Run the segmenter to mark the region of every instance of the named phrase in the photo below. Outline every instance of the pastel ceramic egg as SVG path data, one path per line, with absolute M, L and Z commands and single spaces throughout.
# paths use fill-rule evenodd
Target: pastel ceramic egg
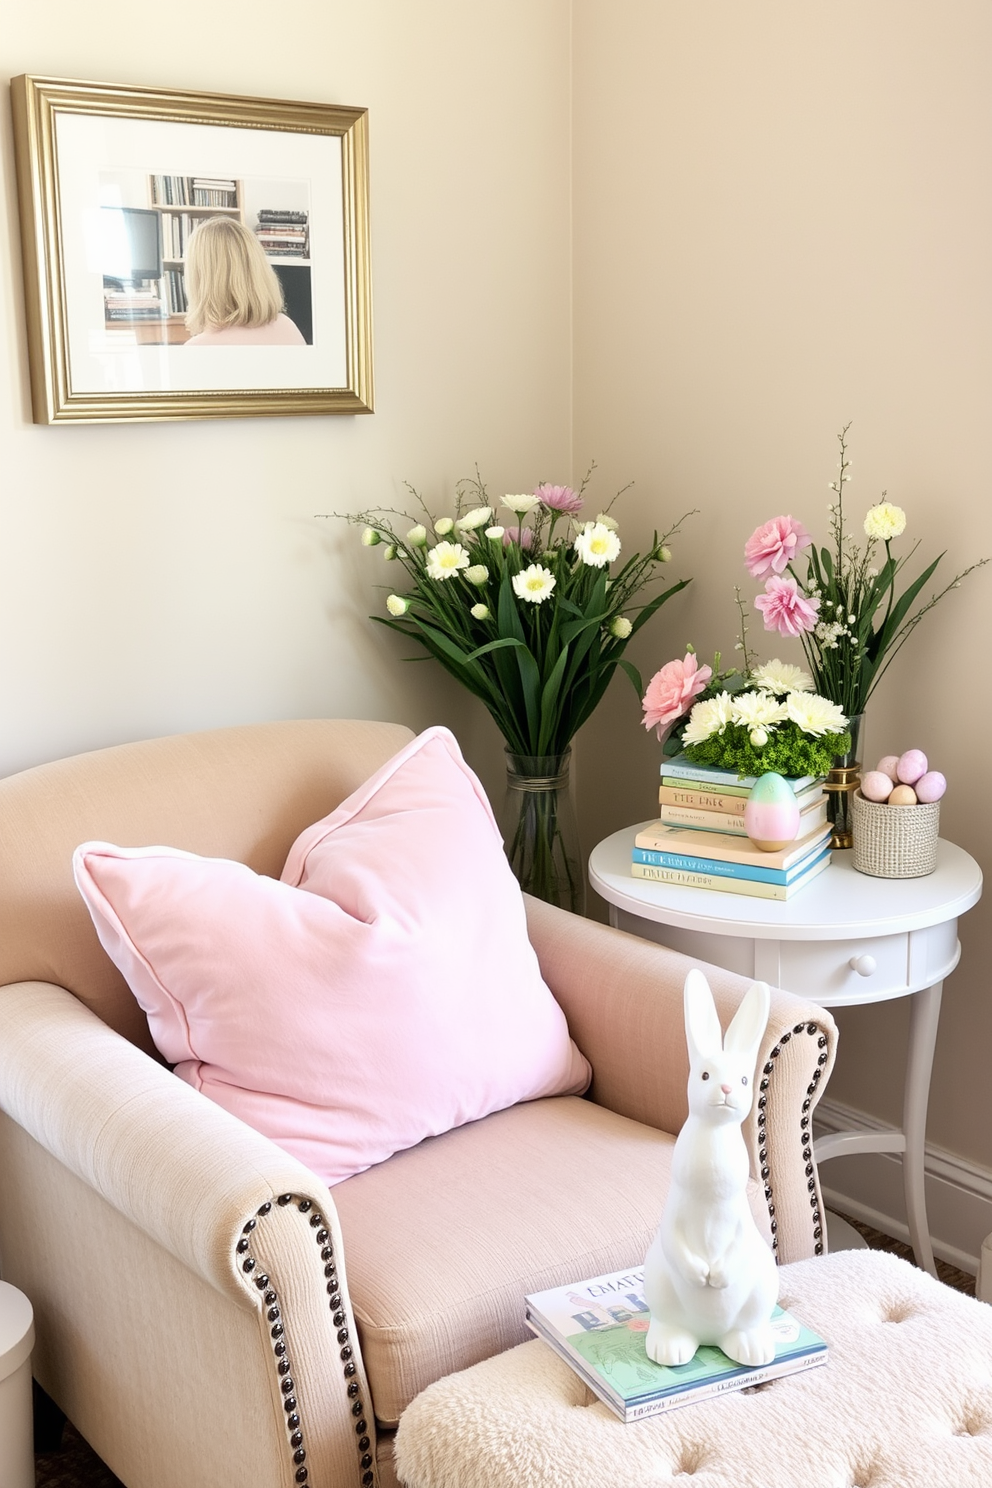
M 917 804 L 917 796 L 913 786 L 904 783 L 894 787 L 888 799 L 888 804 L 895 806 L 909 806 Z
M 913 785 L 919 802 L 930 803 L 940 800 L 946 791 L 946 779 L 940 771 L 928 771 Z
M 900 756 L 897 765 L 897 778 L 900 783 L 912 785 L 928 771 L 928 763 L 926 755 L 918 749 L 911 749 Z
M 897 769 L 899 761 L 899 756 L 889 755 L 882 758 L 878 763 L 876 770 L 887 775 L 893 784 L 898 783 Z
M 780 850 L 796 839 L 800 823 L 800 812 L 793 789 L 779 773 L 767 772 L 757 779 L 749 794 L 744 811 L 744 824 L 748 837 L 759 850 L 772 852 Z
M 879 803 L 887 801 L 894 787 L 893 778 L 887 773 L 880 769 L 867 772 L 861 779 L 861 793 L 868 800 Z

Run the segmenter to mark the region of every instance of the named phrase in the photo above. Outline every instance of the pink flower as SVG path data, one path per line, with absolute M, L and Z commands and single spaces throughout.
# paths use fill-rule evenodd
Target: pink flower
M 786 568 L 795 558 L 800 550 L 810 545 L 813 540 L 803 525 L 789 514 L 774 518 L 756 529 L 745 545 L 745 563 L 752 577 L 758 579 L 766 578 L 771 574 L 782 574 Z
M 772 576 L 766 580 L 765 593 L 755 598 L 755 607 L 763 613 L 765 629 L 778 631 L 783 636 L 797 637 L 815 628 L 820 602 L 819 598 L 809 599 L 800 594 L 795 580 L 791 576 L 784 579 Z
M 522 527 L 506 528 L 503 534 L 503 546 L 507 547 L 515 542 L 521 549 L 526 551 L 531 548 L 533 541 L 533 531 L 529 528 Z
M 642 704 L 644 728 L 656 728 L 658 739 L 662 740 L 675 722 L 688 712 L 694 698 L 704 690 L 712 675 L 712 670 L 707 664 L 699 668 L 695 654 L 687 653 L 684 660 L 673 660 L 664 665 L 649 682 Z
M 546 508 L 559 512 L 569 514 L 574 514 L 580 511 L 583 503 L 579 495 L 567 486 L 561 486 L 544 483 L 535 490 L 534 494 Z

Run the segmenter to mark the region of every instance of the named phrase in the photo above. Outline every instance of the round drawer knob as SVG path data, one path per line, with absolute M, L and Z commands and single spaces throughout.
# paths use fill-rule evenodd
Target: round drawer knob
M 877 968 L 877 963 L 874 957 L 864 953 L 863 955 L 852 957 L 849 963 L 850 967 L 859 975 L 863 977 L 868 977 L 874 974 Z

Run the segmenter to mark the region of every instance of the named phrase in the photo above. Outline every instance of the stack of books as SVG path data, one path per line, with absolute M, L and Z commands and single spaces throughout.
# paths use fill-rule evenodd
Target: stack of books
M 636 835 L 633 853 L 632 876 L 667 883 L 780 900 L 789 899 L 830 864 L 830 833 L 821 776 L 788 779 L 800 809 L 800 827 L 796 840 L 777 852 L 763 852 L 750 842 L 744 826 L 744 809 L 755 779 L 712 767 L 696 765 L 681 755 L 663 763 L 659 818 Z
M 643 1268 L 617 1272 L 527 1296 L 526 1320 L 531 1331 L 546 1341 L 575 1371 L 589 1388 L 624 1421 L 636 1420 L 827 1363 L 826 1341 L 783 1309 L 776 1308 L 771 1320 L 776 1348 L 773 1362 L 765 1366 L 747 1367 L 730 1360 L 718 1347 L 702 1346 L 688 1364 L 671 1367 L 656 1364 L 647 1356 L 644 1342 L 651 1318 L 643 1294 Z
M 304 258 L 309 255 L 308 226 L 308 212 L 299 210 L 261 209 L 258 213 L 257 235 L 268 257 L 295 257 Z

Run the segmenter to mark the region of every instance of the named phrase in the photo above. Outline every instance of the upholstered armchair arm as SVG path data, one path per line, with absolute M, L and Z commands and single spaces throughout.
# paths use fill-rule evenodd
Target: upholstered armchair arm
M 528 931 L 544 977 L 566 1015 L 571 1035 L 594 1067 L 590 1098 L 613 1111 L 677 1134 L 687 1114 L 686 1089 L 688 1070 L 683 1014 L 683 985 L 688 968 L 699 963 L 667 948 L 527 898 Z M 805 1258 L 825 1247 L 822 1203 L 810 1140 L 811 1115 L 833 1065 L 837 1033 L 833 1019 L 820 1006 L 773 988 L 769 1021 L 758 1059 L 756 1100 L 744 1128 L 754 1174 L 763 1179 L 781 1262 Z M 750 984 L 747 979 L 712 966 L 704 966 L 725 1028 Z
M 375 1449 L 371 1404 L 347 1294 L 340 1230 L 329 1191 L 306 1168 L 113 1032 L 63 988 L 35 981 L 0 988 L 0 1253 L 4 1278 L 22 1287 L 34 1304 L 38 1337 L 34 1373 L 119 1476 L 173 1488 L 193 1482 L 261 1482 L 296 1488 L 303 1464 L 310 1483 L 367 1484 Z M 143 1430 L 130 1438 L 119 1421 L 141 1417 Z M 174 1432 L 177 1412 L 194 1430 Z

